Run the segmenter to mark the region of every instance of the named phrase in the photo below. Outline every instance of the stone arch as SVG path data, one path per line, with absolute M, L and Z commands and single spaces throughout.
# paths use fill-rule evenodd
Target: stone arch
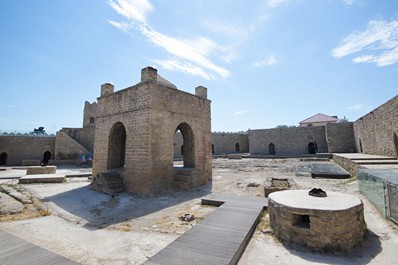
M 8 154 L 4 152 L 0 154 L 0 165 L 7 165 Z
M 309 144 L 308 142 L 308 153 L 311 154 L 316 154 L 316 146 L 314 142 L 310 142 Z
M 396 152 L 396 156 L 398 156 L 398 137 L 397 133 L 394 133 L 393 140 L 394 140 L 394 144 Z
M 126 130 L 124 125 L 120 122 L 119 122 L 115 124 L 114 124 L 110 132 L 109 138 L 108 155 L 108 169 L 120 168 L 125 166 L 125 161 L 126 139 Z
M 43 161 L 42 159 L 43 164 L 47 165 L 52 156 L 51 152 L 49 151 L 47 151 L 43 153 Z
M 186 123 L 182 123 L 177 126 L 175 133 L 179 130 L 181 132 L 183 140 L 183 144 L 181 148 L 181 150 L 183 158 L 183 166 L 187 168 L 195 168 L 195 142 L 194 133 L 191 127 Z
M 239 143 L 236 143 L 235 146 L 235 150 L 236 152 L 240 152 L 240 147 Z
M 272 143 L 270 143 L 269 146 L 269 155 L 275 155 L 275 145 Z

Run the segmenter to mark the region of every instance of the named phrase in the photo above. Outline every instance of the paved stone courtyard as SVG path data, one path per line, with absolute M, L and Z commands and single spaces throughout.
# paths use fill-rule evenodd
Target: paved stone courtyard
M 123 193 L 114 197 L 96 192 L 89 188 L 89 180 L 85 177 L 67 178 L 67 182 L 58 184 L 27 184 L 17 187 L 16 191 L 27 192 L 38 198 L 51 214 L 22 220 L 6 221 L 0 223 L 0 229 L 81 264 L 141 264 L 161 250 L 215 210 L 215 207 L 200 205 L 201 198 L 211 193 L 250 196 L 264 196 L 264 187 L 270 178 L 285 178 L 294 181 L 300 189 L 309 189 L 319 187 L 327 191 L 344 193 L 358 196 L 365 204 L 365 220 L 369 230 L 366 234 L 363 247 L 348 254 L 330 253 L 325 254 L 284 245 L 277 240 L 269 226 L 269 218 L 266 211 L 246 250 L 240 260 L 239 264 L 388 264 L 397 259 L 396 250 L 398 246 L 398 227 L 384 219 L 366 199 L 358 193 L 358 181 L 350 179 L 320 179 L 295 175 L 297 167 L 302 163 L 299 159 L 245 159 L 239 160 L 213 159 L 213 183 L 190 191 L 176 192 L 171 190 L 155 196 L 135 196 Z M 5 176 L 17 177 L 26 173 L 21 170 L 0 171 L 0 179 Z M 61 173 L 85 171 L 89 169 L 57 169 Z M 186 213 L 196 217 L 193 221 L 181 220 Z M 16 184 L 18 180 L 0 180 L 2 183 Z

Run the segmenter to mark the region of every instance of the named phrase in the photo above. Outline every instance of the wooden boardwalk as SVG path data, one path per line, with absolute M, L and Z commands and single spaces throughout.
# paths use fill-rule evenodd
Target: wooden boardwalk
M 221 206 L 206 218 L 152 257 L 144 264 L 148 265 L 171 264 L 237 264 L 247 245 L 251 238 L 260 219 L 263 209 L 268 206 L 268 202 L 267 198 L 216 195 L 210 195 L 202 199 L 202 204 L 207 204 Z
M 10 234 L 0 230 L 0 264 L 14 264 L 12 265 L 27 264 L 37 265 L 46 264 L 69 265 L 75 265 L 80 264 L 64 257 L 54 253 L 35 245 L 21 239 Z

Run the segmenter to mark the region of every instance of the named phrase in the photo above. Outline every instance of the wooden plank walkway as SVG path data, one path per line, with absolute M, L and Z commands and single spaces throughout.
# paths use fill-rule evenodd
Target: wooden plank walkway
M 253 234 L 260 219 L 263 209 L 268 206 L 268 200 L 265 198 L 217 195 L 212 194 L 202 199 L 202 204 L 207 204 L 221 206 L 206 218 L 152 257 L 143 264 L 147 265 L 172 264 L 237 264 Z
M 30 264 L 34 265 L 39 264 L 46 264 L 69 265 L 75 265 L 80 264 L 73 261 L 28 242 L 3 231 L 0 230 L 0 264 Z

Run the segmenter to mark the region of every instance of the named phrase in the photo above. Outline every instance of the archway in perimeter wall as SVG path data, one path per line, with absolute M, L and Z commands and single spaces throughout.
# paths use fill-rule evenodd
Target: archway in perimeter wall
M 48 163 L 51 158 L 51 152 L 49 151 L 45 151 L 47 152 L 44 152 L 43 156 L 43 160 L 42 160 L 44 164 L 48 164 Z
M 8 157 L 7 153 L 4 152 L 0 154 L 0 165 L 7 165 L 7 161 Z
M 269 155 L 275 155 L 275 145 L 272 143 L 270 143 L 269 146 Z
M 118 122 L 112 128 L 110 132 L 109 138 L 108 155 L 108 169 L 122 168 L 125 164 L 125 160 L 126 138 L 126 131 L 124 126 L 122 123 Z
M 396 151 L 396 155 L 398 156 L 398 138 L 397 133 L 394 133 L 394 134 L 393 138 Z
M 308 150 L 309 154 L 316 154 L 316 149 L 315 144 L 314 142 L 310 142 L 308 145 Z
M 175 132 L 180 131 L 182 135 L 183 141 L 183 143 L 181 147 L 181 151 L 183 159 L 183 166 L 187 168 L 195 168 L 195 145 L 194 134 L 192 128 L 186 123 L 182 123 L 176 128 Z
M 235 146 L 235 150 L 236 152 L 240 152 L 240 147 L 239 143 L 236 143 Z

